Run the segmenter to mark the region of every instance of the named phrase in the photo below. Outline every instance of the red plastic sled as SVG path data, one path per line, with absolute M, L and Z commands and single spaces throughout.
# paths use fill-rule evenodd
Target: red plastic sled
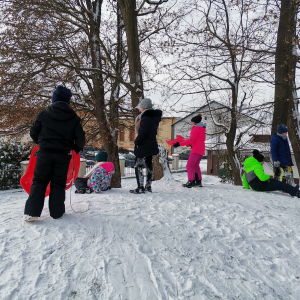
M 40 146 L 36 146 L 32 151 L 30 157 L 29 163 L 25 173 L 20 180 L 20 183 L 23 189 L 29 194 L 31 188 L 32 182 L 34 175 L 34 171 L 37 159 L 37 153 L 36 153 Z M 77 177 L 79 171 L 80 165 L 80 155 L 75 153 L 76 152 L 72 150 L 72 155 L 67 176 L 67 182 L 65 190 L 69 189 L 70 188 Z M 45 197 L 49 196 L 50 190 L 50 182 L 47 187 Z
M 166 140 L 167 144 L 173 146 L 176 142 L 180 142 L 185 140 L 185 139 L 184 137 L 180 135 L 176 135 L 176 138 L 172 140 Z

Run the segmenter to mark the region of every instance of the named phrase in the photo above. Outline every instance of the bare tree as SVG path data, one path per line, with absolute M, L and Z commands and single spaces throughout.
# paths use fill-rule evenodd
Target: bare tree
M 253 98 L 255 86 L 264 81 L 267 74 L 266 70 L 273 54 L 262 48 L 261 42 L 269 38 L 269 31 L 271 24 L 266 24 L 263 17 L 265 13 L 255 1 L 248 0 L 237 3 L 225 0 L 209 0 L 205 1 L 195 1 L 191 4 L 187 4 L 187 8 L 192 11 L 186 22 L 175 35 L 170 36 L 171 51 L 176 55 L 176 74 L 173 70 L 172 77 L 177 79 L 172 84 L 179 87 L 178 94 L 197 96 L 199 104 L 215 100 L 219 101 L 230 107 L 230 116 L 225 123 L 223 120 L 215 120 L 215 123 L 226 136 L 226 147 L 233 172 L 234 184 L 241 185 L 241 170 L 237 155 L 239 148 L 237 134 L 237 121 L 240 109 L 245 104 L 250 105 Z M 260 30 L 263 25 L 266 30 Z
M 116 170 L 112 183 L 114 187 L 121 187 L 121 180 L 119 165 L 117 140 L 118 136 L 118 126 L 121 86 L 125 89 L 132 89 L 131 85 L 127 82 L 123 72 L 126 61 L 122 37 L 123 27 L 121 23 L 121 16 L 116 7 L 112 5 L 109 20 L 102 21 L 102 0 L 92 1 L 81 1 L 53 1 L 49 2 L 33 1 L 12 1 L 8 4 L 2 3 L 5 28 L 0 37 L 0 53 L 2 61 L 0 71 L 2 85 L 1 100 L 1 108 L 5 110 L 14 107 L 23 112 L 25 108 L 34 107 L 40 110 L 46 107 L 49 102 L 52 92 L 57 84 L 63 84 L 71 87 L 74 95 L 72 104 L 83 118 L 84 122 L 92 120 L 98 132 L 92 130 L 91 135 L 100 135 L 105 148 L 109 154 L 109 159 L 114 163 Z M 31 122 L 36 112 L 28 110 L 28 114 L 17 120 L 10 114 L 5 114 L 6 124 L 5 130 L 10 129 L 15 132 Z M 108 31 L 112 35 L 105 35 Z M 7 124 L 11 124 L 10 128 Z

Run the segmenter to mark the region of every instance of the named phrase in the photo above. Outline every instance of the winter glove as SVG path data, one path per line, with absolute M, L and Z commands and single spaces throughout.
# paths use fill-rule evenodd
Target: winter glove
M 276 160 L 278 161 L 274 161 L 274 167 L 276 168 L 280 167 L 281 164 L 280 161 Z
M 181 143 L 177 142 L 172 146 L 175 148 L 180 146 L 180 144 Z

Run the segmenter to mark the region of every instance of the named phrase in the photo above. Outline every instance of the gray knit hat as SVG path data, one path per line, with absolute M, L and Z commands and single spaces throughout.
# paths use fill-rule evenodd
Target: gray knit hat
M 141 108 L 148 109 L 152 108 L 152 103 L 151 99 L 147 98 L 141 100 L 136 108 L 141 109 Z

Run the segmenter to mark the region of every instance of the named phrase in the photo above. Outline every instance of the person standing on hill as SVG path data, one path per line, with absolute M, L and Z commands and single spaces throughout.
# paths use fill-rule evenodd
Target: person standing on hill
M 72 148 L 77 154 L 83 149 L 85 142 L 85 133 L 80 123 L 81 120 L 70 106 L 70 101 L 72 94 L 70 90 L 62 86 L 58 86 L 53 94 L 52 103 L 47 110 L 41 111 L 36 118 L 30 130 L 30 135 L 34 142 L 39 145 L 33 181 L 28 199 L 25 205 L 25 221 L 33 221 L 38 220 L 43 209 L 46 189 L 50 181 L 50 185 L 49 206 L 50 216 L 55 219 L 61 218 L 65 212 L 65 189 Z
M 292 168 L 293 164 L 288 138 L 287 136 L 288 132 L 286 125 L 282 124 L 277 126 L 277 134 L 273 134 L 271 138 L 271 153 L 274 167 L 275 171 L 274 179 L 285 182 L 293 186 L 297 186 L 294 181 Z
M 159 154 L 158 144 L 156 138 L 158 127 L 161 120 L 162 114 L 162 110 L 153 110 L 151 99 L 146 98 L 142 99 L 137 107 L 141 110 L 141 114 L 136 117 L 135 123 L 136 131 L 138 134 L 134 142 L 135 144 L 134 153 L 136 157 L 135 164 L 135 171 L 137 183 L 137 188 L 133 190 L 130 190 L 130 193 L 137 194 L 141 194 L 146 192 L 152 192 L 151 186 L 153 178 L 153 156 Z M 144 163 L 146 166 L 146 184 L 144 188 L 144 180 L 143 169 Z
M 199 114 L 191 119 L 191 125 L 193 126 L 190 134 L 190 138 L 188 139 L 174 144 L 173 147 L 186 146 L 191 146 L 192 148 L 186 167 L 188 175 L 188 180 L 186 184 L 183 184 L 183 188 L 184 187 L 190 188 L 196 186 L 202 187 L 202 177 L 201 170 L 199 165 L 202 158 L 205 153 L 205 140 L 206 124 L 202 123 L 202 119 L 201 114 Z

